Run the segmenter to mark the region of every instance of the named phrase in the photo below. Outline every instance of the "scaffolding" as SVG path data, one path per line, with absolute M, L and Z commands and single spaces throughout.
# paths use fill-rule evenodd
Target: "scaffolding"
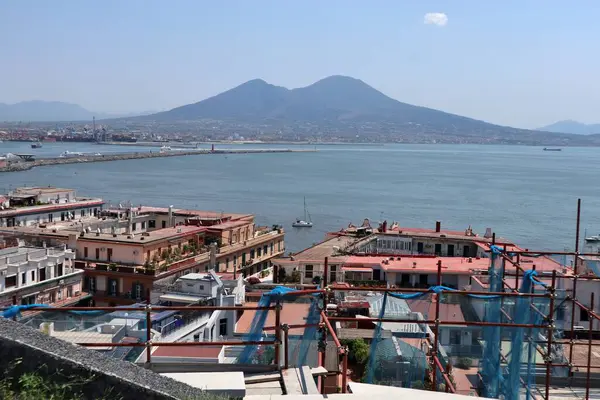
M 457 358 L 467 357 L 475 361 L 478 395 L 509 400 L 526 399 L 551 399 L 551 389 L 559 380 L 561 386 L 585 385 L 585 399 L 589 399 L 592 385 L 592 371 L 600 368 L 592 365 L 594 343 L 594 321 L 600 321 L 600 315 L 594 311 L 595 298 L 592 290 L 588 306 L 577 295 L 577 282 L 600 280 L 596 274 L 580 274 L 581 256 L 599 256 L 580 252 L 579 240 L 581 204 L 578 200 L 575 250 L 562 252 L 517 250 L 497 241 L 494 235 L 489 246 L 489 268 L 479 276 L 486 281 L 487 290 L 459 290 L 442 285 L 442 263 L 438 263 L 436 285 L 429 288 L 343 287 L 328 284 L 328 261 L 324 260 L 323 288 L 296 290 L 281 287 L 264 295 L 256 307 L 227 307 L 205 306 L 166 307 L 147 304 L 143 307 L 67 307 L 52 309 L 52 312 L 80 312 L 138 311 L 146 314 L 146 338 L 138 343 L 76 343 L 88 347 L 139 347 L 145 350 L 146 366 L 152 367 L 152 346 L 238 346 L 243 348 L 237 359 L 237 365 L 257 364 L 257 351 L 270 345 L 274 350 L 274 357 L 266 362 L 268 369 L 285 369 L 309 364 L 313 366 L 338 365 L 337 371 L 332 373 L 342 394 L 347 392 L 349 350 L 338 337 L 337 328 L 352 323 L 371 323 L 373 335 L 370 339 L 370 357 L 364 378 L 365 382 L 457 393 L 453 372 Z M 165 343 L 152 342 L 151 313 L 166 310 L 186 311 L 251 310 L 256 311 L 250 331 L 240 340 L 204 341 Z M 328 310 L 327 305 L 334 302 L 337 296 L 368 292 L 379 295 L 377 316 L 342 316 Z M 548 276 L 543 276 L 533 267 L 527 268 L 522 257 L 572 256 L 574 262 L 572 267 L 557 268 Z M 286 312 L 286 305 L 297 300 L 309 303 L 305 323 L 292 325 L 282 323 L 281 315 Z M 584 313 L 590 319 L 585 341 L 577 340 L 575 333 L 575 312 Z M 469 346 L 442 344 L 442 336 L 456 336 L 456 332 L 474 338 Z M 453 305 L 467 311 L 464 320 L 445 318 L 440 309 L 448 305 Z M 585 346 L 587 358 L 585 363 L 574 362 L 574 350 Z M 414 313 L 403 311 L 423 306 L 420 302 L 431 305 L 416 319 Z M 4 309 L 4 317 L 15 317 L 19 306 Z M 275 312 L 275 325 L 267 326 L 266 312 Z M 323 394 L 326 390 L 326 376 L 321 376 L 317 384 Z M 383 332 L 390 329 L 390 323 L 395 334 L 386 337 Z M 289 333 L 296 328 L 303 332 L 295 337 Z M 570 317 L 565 319 L 565 311 L 570 309 Z M 46 310 L 35 306 L 27 309 Z M 585 371 L 585 377 L 576 371 Z

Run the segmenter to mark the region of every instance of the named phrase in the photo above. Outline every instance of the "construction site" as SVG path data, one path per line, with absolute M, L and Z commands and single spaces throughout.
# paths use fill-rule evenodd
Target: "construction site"
M 435 398 L 470 396 L 505 399 L 600 399 L 600 312 L 596 293 L 600 293 L 599 254 L 593 236 L 581 247 L 580 228 L 581 201 L 577 202 L 574 251 L 555 251 L 523 249 L 493 233 L 480 238 L 468 230 L 464 233 L 444 232 L 439 225 L 430 232 L 380 228 L 365 232 L 359 228 L 332 235 L 328 245 L 315 245 L 306 259 L 311 262 L 300 267 L 301 253 L 273 263 L 273 282 L 247 287 L 243 301 L 189 300 L 191 288 L 178 295 L 159 293 L 159 297 L 148 288 L 144 303 L 115 307 L 48 307 L 36 304 L 5 306 L 2 315 L 63 340 L 127 361 L 191 385 L 208 387 L 219 379 L 204 373 L 218 373 L 229 378 L 216 392 L 257 400 L 282 395 L 369 395 L 370 385 L 377 385 L 378 394 L 414 396 L 414 389 L 438 393 Z M 403 247 L 385 244 L 388 237 L 418 237 L 418 255 L 410 244 Z M 202 278 L 217 285 L 216 293 L 231 295 L 224 277 L 213 273 Z M 175 339 L 166 325 L 192 329 Z M 300 280 L 286 285 L 284 265 Z M 432 246 L 432 256 L 426 254 L 431 237 L 443 244 Z M 453 256 L 462 247 L 462 257 Z

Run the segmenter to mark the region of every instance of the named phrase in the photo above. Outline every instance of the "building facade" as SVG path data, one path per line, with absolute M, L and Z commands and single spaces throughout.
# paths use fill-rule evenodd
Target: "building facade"
M 76 304 L 90 296 L 82 289 L 83 271 L 73 268 L 72 261 L 74 257 L 74 253 L 64 247 L 58 248 L 41 248 L 21 246 L 9 247 L 0 250 L 0 308 L 12 305 L 46 304 L 52 306 L 64 306 Z

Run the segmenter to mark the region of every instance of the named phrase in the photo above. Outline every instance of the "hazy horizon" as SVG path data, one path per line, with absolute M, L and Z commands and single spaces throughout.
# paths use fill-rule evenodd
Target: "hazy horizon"
M 182 0 L 172 4 L 155 1 L 89 1 L 59 0 L 49 3 L 25 0 L 0 4 L 4 22 L 0 27 L 4 61 L 0 65 L 0 104 L 34 100 L 59 101 L 77 104 L 90 111 L 109 114 L 128 114 L 150 110 L 165 110 L 202 100 L 253 79 L 262 79 L 274 85 L 290 88 L 306 86 L 330 75 L 345 75 L 360 79 L 394 99 L 499 124 L 532 129 L 561 120 L 574 120 L 585 123 L 600 123 L 594 106 L 600 101 L 600 82 L 595 78 L 600 59 L 591 49 L 600 28 L 595 26 L 596 13 L 600 10 L 600 3 L 584 0 L 575 6 L 557 1 L 532 0 L 526 4 L 512 0 L 494 4 L 472 0 L 455 3 L 444 1 L 379 1 L 370 3 L 347 1 L 284 3 L 271 0 L 248 2 L 237 0 L 216 4 Z

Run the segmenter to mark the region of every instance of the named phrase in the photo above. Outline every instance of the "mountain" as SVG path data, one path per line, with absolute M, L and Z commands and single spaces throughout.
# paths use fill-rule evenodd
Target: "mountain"
M 570 139 L 569 135 L 544 133 L 495 125 L 478 120 L 401 102 L 391 98 L 358 79 L 344 76 L 330 76 L 306 87 L 293 89 L 276 86 L 259 79 L 252 80 L 222 93 L 196 103 L 175 108 L 171 110 L 137 118 L 134 120 L 167 124 L 179 122 L 205 121 L 217 121 L 234 126 L 250 125 L 262 131 L 268 130 L 286 132 L 297 136 L 298 132 L 323 135 L 327 132 L 338 137 L 361 135 L 384 140 L 394 137 L 402 141 L 411 141 L 418 136 L 429 141 L 448 140 L 451 136 L 453 142 L 473 142 L 474 137 L 487 138 L 478 142 L 498 142 L 499 138 L 506 143 L 542 143 L 541 137 L 552 137 L 552 143 L 567 145 Z M 470 137 L 467 141 L 459 138 Z
M 16 122 L 20 121 L 27 122 L 42 122 L 65 121 L 91 121 L 94 116 L 98 120 L 102 119 L 128 117 L 152 114 L 156 111 L 151 111 L 140 113 L 129 113 L 117 114 L 95 113 L 85 109 L 79 105 L 55 101 L 36 101 L 26 101 L 14 104 L 6 104 L 0 103 L 0 122 Z
M 586 124 L 571 120 L 566 120 L 562 121 L 559 121 L 550 125 L 537 129 L 543 131 L 561 133 L 567 133 L 585 135 L 600 134 L 600 124 Z
M 68 121 L 91 120 L 95 114 L 75 104 L 53 101 L 37 101 L 26 101 L 14 104 L 0 104 L 0 121 Z
M 195 120 L 206 119 L 232 120 L 253 122 L 263 120 L 298 121 L 315 121 L 371 120 L 380 119 L 417 124 L 425 119 L 430 123 L 435 123 L 436 119 L 443 118 L 442 124 L 451 121 L 466 121 L 481 122 L 435 110 L 399 102 L 383 94 L 360 80 L 343 76 L 331 76 L 306 87 L 292 90 L 270 84 L 260 79 L 252 80 L 220 94 L 202 101 L 144 117 L 159 121 Z

